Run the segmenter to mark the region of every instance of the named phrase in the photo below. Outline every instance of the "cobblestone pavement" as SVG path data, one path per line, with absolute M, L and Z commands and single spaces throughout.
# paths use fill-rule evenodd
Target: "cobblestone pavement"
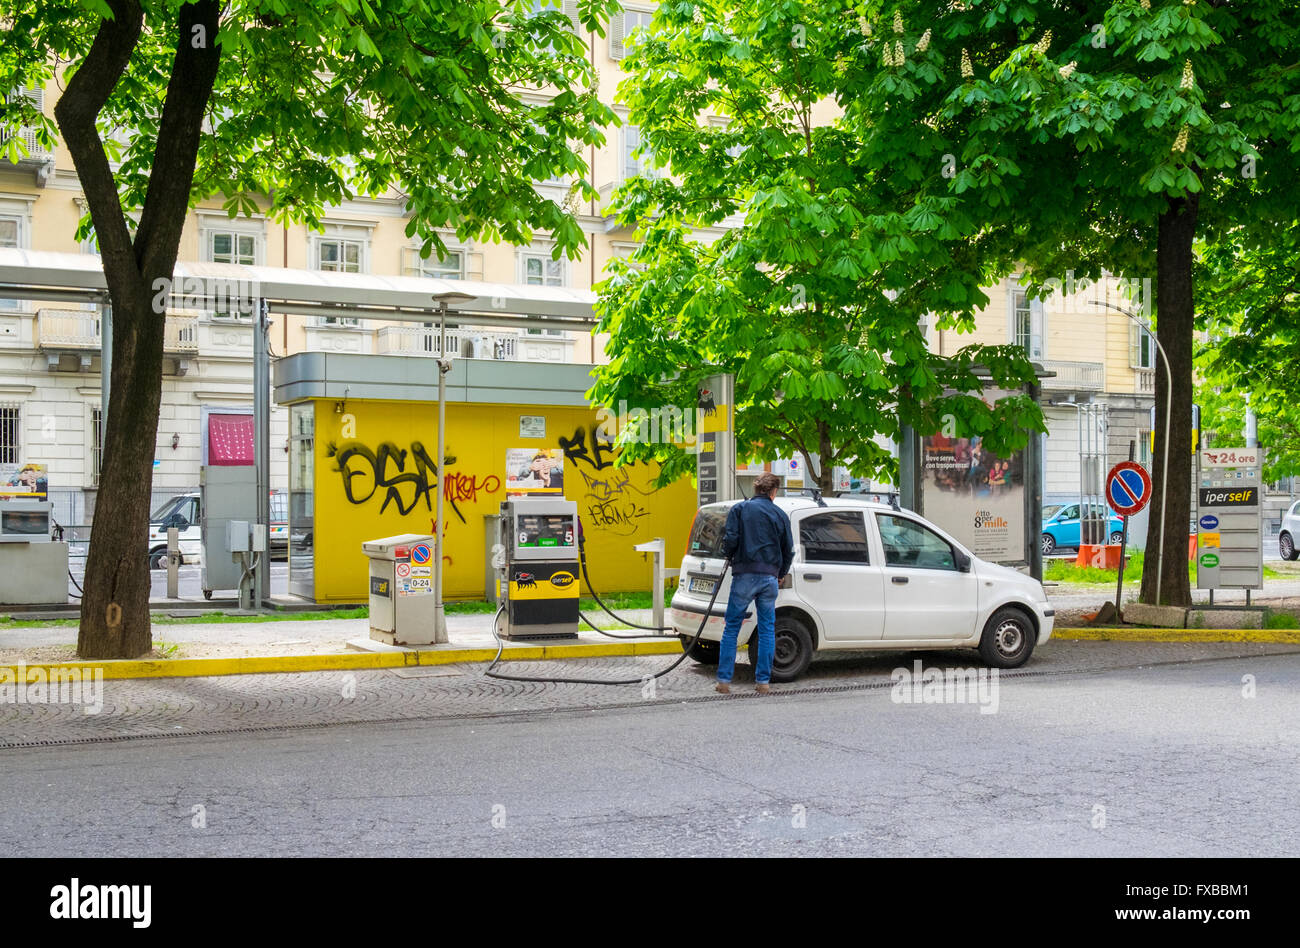
M 732 697 L 714 695 L 712 670 L 687 661 L 666 676 L 646 685 L 642 679 L 670 665 L 668 655 L 561 662 L 509 662 L 500 670 L 512 675 L 628 679 L 638 683 L 621 686 L 500 681 L 484 677 L 482 665 L 458 665 L 369 671 L 103 681 L 102 712 L 90 715 L 80 703 L 0 703 L 0 749 L 36 745 L 322 726 L 346 723 L 540 714 L 704 701 L 754 700 L 750 666 L 739 661 Z M 1217 659 L 1300 653 L 1296 646 L 1234 643 L 1137 643 L 1052 641 L 1037 651 L 1027 667 L 1002 674 L 1010 690 L 1017 679 L 1080 675 Z M 889 687 L 891 670 L 922 660 L 927 667 L 970 667 L 979 663 L 973 651 L 856 653 L 817 662 L 799 683 L 775 686 L 772 700 L 798 700 L 798 695 Z

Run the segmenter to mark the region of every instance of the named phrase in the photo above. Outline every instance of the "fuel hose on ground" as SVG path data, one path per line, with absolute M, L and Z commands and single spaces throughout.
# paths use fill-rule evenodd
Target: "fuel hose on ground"
M 495 612 L 492 624 L 492 632 L 498 643 L 498 652 L 484 673 L 486 677 L 511 681 L 547 683 L 565 683 L 607 685 L 639 685 L 650 679 L 662 677 L 672 671 L 687 658 L 691 650 L 699 641 L 708 619 L 713 615 L 712 611 L 731 561 L 728 556 L 718 577 L 713 593 L 702 617 L 699 627 L 690 642 L 684 645 L 682 655 L 666 668 L 652 675 L 629 679 L 619 679 L 613 680 L 509 675 L 494 671 L 501 661 L 505 645 L 496 629 L 505 604 Z

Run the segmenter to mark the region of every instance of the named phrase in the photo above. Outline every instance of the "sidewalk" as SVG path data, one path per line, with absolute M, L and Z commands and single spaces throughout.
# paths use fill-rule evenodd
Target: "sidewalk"
M 449 643 L 412 649 L 388 646 L 369 638 L 369 619 L 292 620 L 153 625 L 154 655 L 132 663 L 86 663 L 121 666 L 122 677 L 162 677 L 169 674 L 222 674 L 343 668 L 374 668 L 491 660 L 498 646 L 491 630 L 494 614 L 447 615 Z M 504 641 L 505 660 L 565 657 L 599 657 L 681 653 L 680 641 L 673 635 L 636 634 L 640 630 L 612 628 L 618 639 L 593 632 L 584 624 L 577 640 Z M 77 663 L 75 626 L 0 626 L 0 664 Z M 622 614 L 631 621 L 650 625 L 651 611 L 631 609 Z M 344 656 L 344 661 L 327 661 L 328 656 Z M 126 666 L 142 666 L 132 674 Z
M 154 654 L 132 662 L 80 662 L 75 653 L 77 630 L 74 625 L 31 624 L 0 625 L 0 666 L 58 664 L 104 665 L 107 678 L 176 677 L 307 671 L 376 669 L 486 662 L 496 656 L 497 643 L 491 632 L 493 613 L 448 615 L 449 643 L 412 649 L 387 646 L 370 639 L 368 619 L 291 619 L 153 625 Z M 1053 639 L 1103 639 L 1132 642 L 1196 641 L 1296 643 L 1300 632 L 1283 629 L 1251 631 L 1201 629 L 1071 628 L 1086 625 L 1079 619 L 1113 596 L 1115 590 L 1063 585 L 1047 589 L 1059 617 Z M 619 638 L 594 633 L 584 624 L 578 640 L 505 641 L 505 660 L 575 659 L 680 654 L 681 646 L 675 635 L 638 634 L 599 614 L 591 616 Z M 1254 600 L 1261 605 L 1300 608 L 1295 582 L 1269 583 L 1269 598 Z M 628 620 L 649 626 L 652 620 L 650 609 L 629 609 L 621 612 Z

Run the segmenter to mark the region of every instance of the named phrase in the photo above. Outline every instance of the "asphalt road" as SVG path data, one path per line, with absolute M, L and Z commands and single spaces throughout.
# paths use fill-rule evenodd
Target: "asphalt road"
M 494 696 L 453 717 L 114 741 L 115 722 L 99 715 L 100 744 L 0 748 L 7 792 L 0 804 L 0 838 L 6 855 L 620 855 L 875 855 L 1294 856 L 1300 853 L 1300 810 L 1295 805 L 1296 760 L 1300 749 L 1300 653 L 1291 648 L 1205 646 L 1120 649 L 1080 644 L 1045 654 L 1037 673 L 999 679 L 995 714 L 969 703 L 897 703 L 886 670 L 910 666 L 911 656 L 819 667 L 803 688 L 760 698 L 747 691 L 729 698 L 707 695 L 708 673 L 688 665 L 648 699 L 621 689 L 622 706 L 594 707 L 579 686 L 495 686 Z M 155 704 L 154 728 L 168 727 L 167 708 L 251 687 L 254 707 L 287 676 L 136 685 L 120 709 Z M 401 690 L 467 694 L 483 680 L 467 673 L 461 678 L 401 679 Z M 356 684 L 355 704 L 386 697 L 365 678 Z M 306 691 L 311 680 L 339 682 L 323 676 L 293 676 Z

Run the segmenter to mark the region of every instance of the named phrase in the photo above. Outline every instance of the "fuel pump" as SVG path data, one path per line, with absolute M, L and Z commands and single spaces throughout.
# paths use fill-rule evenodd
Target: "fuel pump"
M 501 503 L 500 540 L 505 556 L 497 573 L 499 597 L 504 619 L 502 636 L 509 639 L 553 639 L 577 637 L 579 617 L 579 559 L 577 506 L 575 502 L 552 497 L 512 497 Z

